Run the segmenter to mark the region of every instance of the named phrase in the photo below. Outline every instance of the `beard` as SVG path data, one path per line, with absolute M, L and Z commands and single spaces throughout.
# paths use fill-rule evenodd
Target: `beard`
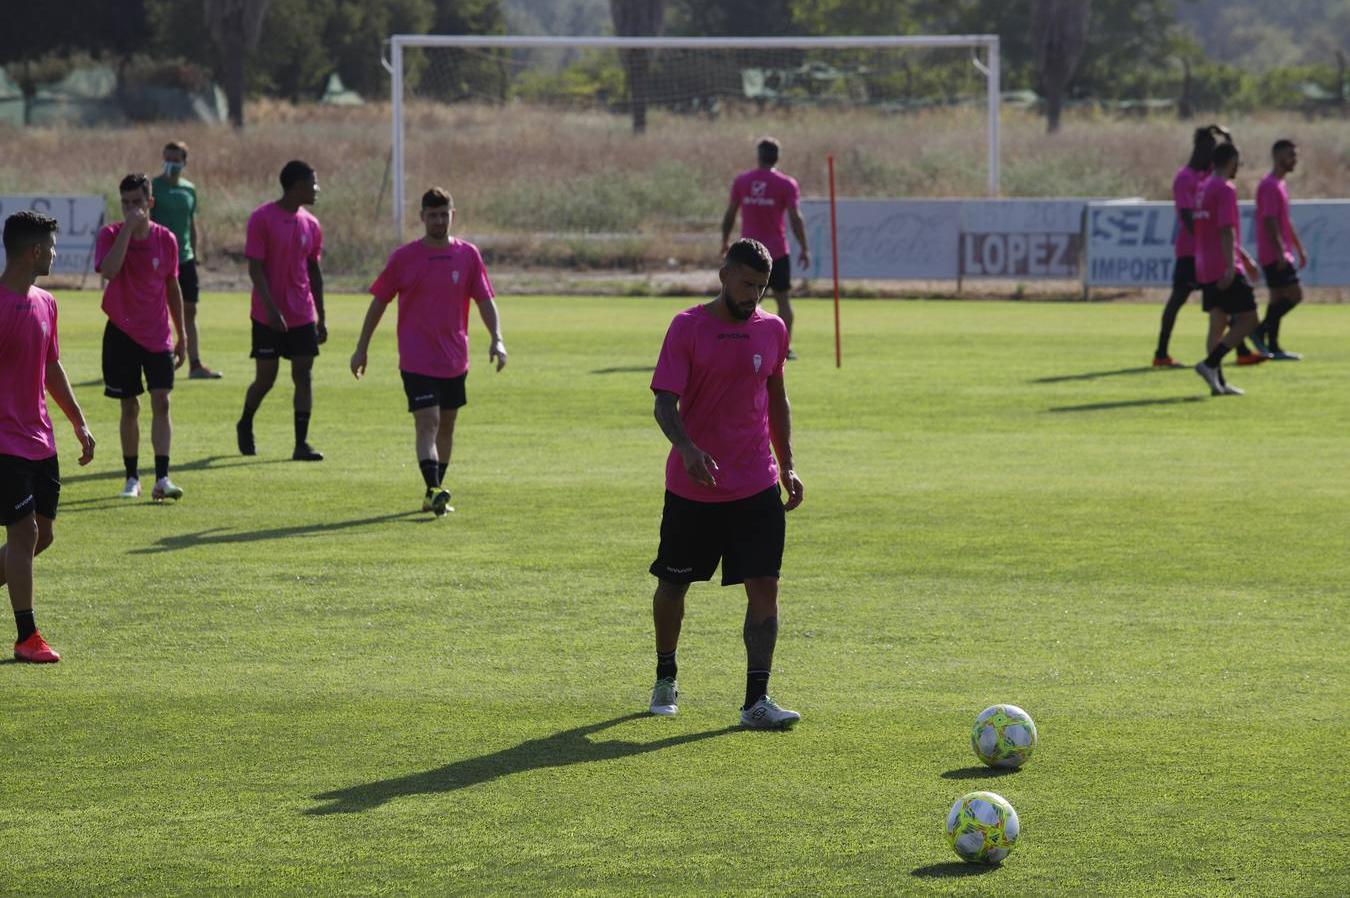
M 733 301 L 728 294 L 724 299 L 725 306 L 732 317 L 739 321 L 745 321 L 750 319 L 753 315 L 758 303 L 754 303 L 744 306 Z

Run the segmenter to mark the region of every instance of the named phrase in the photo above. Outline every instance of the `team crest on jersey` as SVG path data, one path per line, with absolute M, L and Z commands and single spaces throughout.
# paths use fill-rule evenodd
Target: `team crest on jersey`
M 152 268 L 157 270 L 160 265 L 160 258 L 156 257 L 152 259 Z
M 461 274 L 459 270 L 453 270 L 451 274 L 452 282 L 457 285 L 460 282 Z
M 757 353 L 753 355 L 753 364 L 755 373 L 759 373 L 762 365 L 762 355 Z

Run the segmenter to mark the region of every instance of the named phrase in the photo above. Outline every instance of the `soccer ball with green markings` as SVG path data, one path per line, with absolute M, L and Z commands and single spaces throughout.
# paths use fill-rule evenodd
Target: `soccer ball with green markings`
M 947 817 L 946 828 L 948 839 L 957 855 L 969 863 L 997 864 L 1004 860 L 1013 849 L 1020 831 L 1018 817 L 1012 806 L 1002 797 L 992 792 L 978 791 L 964 795 L 953 804 Z
M 1020 768 L 1030 756 L 1037 744 L 1037 731 L 1031 716 L 1017 706 L 1001 704 L 988 707 L 977 716 L 971 735 L 972 748 L 981 761 L 990 767 L 1006 769 Z

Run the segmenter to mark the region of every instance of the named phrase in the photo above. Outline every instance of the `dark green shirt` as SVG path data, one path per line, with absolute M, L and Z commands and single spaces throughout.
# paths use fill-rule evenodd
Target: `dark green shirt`
M 191 225 L 197 209 L 197 197 L 195 187 L 192 183 L 180 177 L 177 184 L 173 184 L 167 177 L 160 175 L 152 180 L 152 193 L 155 201 L 151 214 L 152 220 L 168 228 L 177 237 L 180 264 L 195 259 L 195 250 L 191 241 Z

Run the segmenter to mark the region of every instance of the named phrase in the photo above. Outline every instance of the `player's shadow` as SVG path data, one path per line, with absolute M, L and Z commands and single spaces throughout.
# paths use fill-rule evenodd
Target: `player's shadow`
M 285 463 L 293 463 L 290 458 L 247 459 L 237 455 L 212 455 L 188 462 L 173 465 L 173 474 L 209 470 L 215 471 L 230 468 Z M 122 481 L 125 476 L 124 470 L 113 468 L 77 474 L 61 477 L 62 486 L 84 482 L 104 480 Z M 218 463 L 227 459 L 231 460 L 227 463 Z M 65 508 L 67 504 L 63 502 L 61 507 Z
M 1101 411 L 1105 411 L 1129 408 L 1183 404 L 1205 401 L 1210 397 L 1194 396 L 1159 398 L 1116 401 L 1067 406 L 1049 407 L 1046 412 L 1055 413 Z
M 213 528 L 195 532 L 162 537 L 152 545 L 128 550 L 128 554 L 157 554 L 165 552 L 208 546 L 313 536 L 347 529 L 396 521 L 420 514 L 419 510 L 409 510 L 400 512 L 364 518 L 245 531 L 229 532 L 227 528 Z
M 653 366 L 648 365 L 646 366 L 621 366 L 596 369 L 588 372 L 593 375 L 597 375 L 623 373 L 650 373 L 656 371 Z
M 1179 368 L 1155 368 L 1151 366 L 1140 366 L 1120 369 L 1051 376 L 1033 379 L 1028 382 L 1035 384 L 1045 384 L 1093 380 L 1106 377 L 1147 373 L 1153 371 L 1186 370 Z
M 590 736 L 617 725 L 650 716 L 644 712 L 635 712 L 607 720 L 562 731 L 549 736 L 528 740 L 493 753 L 454 762 L 429 770 L 325 792 L 312 797 L 327 803 L 304 810 L 309 815 L 361 812 L 374 809 L 398 797 L 450 792 L 528 771 L 625 758 L 741 731 L 740 727 L 732 726 L 641 742 L 618 740 L 593 741 Z
M 993 768 L 985 766 L 970 766 L 963 768 L 955 769 L 944 772 L 940 776 L 945 779 L 958 780 L 989 778 L 997 778 L 1015 774 L 1020 771 L 1015 768 Z
M 984 875 L 1000 869 L 998 865 L 975 864 L 953 861 L 928 865 L 916 868 L 911 871 L 911 876 L 922 878 L 958 878 Z

